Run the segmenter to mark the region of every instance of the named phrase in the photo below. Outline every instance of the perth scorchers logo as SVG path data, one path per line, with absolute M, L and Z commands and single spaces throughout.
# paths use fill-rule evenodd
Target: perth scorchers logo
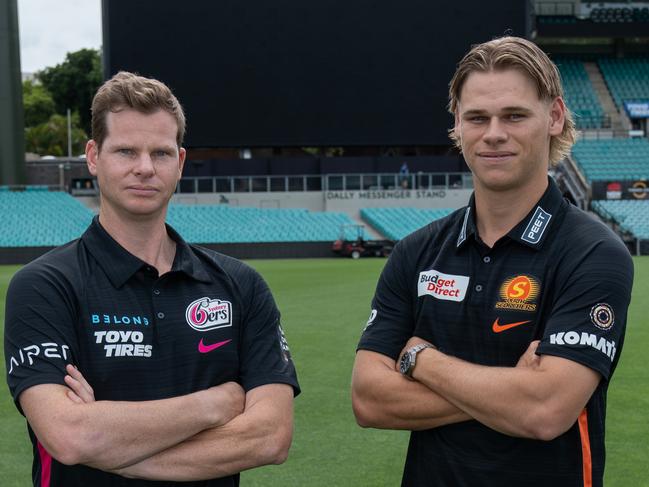
M 537 280 L 533 277 L 525 275 L 519 275 L 505 280 L 501 286 L 500 291 L 500 299 L 495 306 L 496 309 L 510 309 L 520 311 L 527 311 L 531 312 L 536 311 L 537 306 L 536 303 L 540 290 L 540 286 Z
M 189 305 L 186 310 L 186 322 L 193 328 L 198 331 L 206 331 L 218 328 L 232 326 L 232 319 L 231 304 L 229 301 L 225 301 L 218 299 L 212 299 L 207 297 L 203 297 L 196 300 Z

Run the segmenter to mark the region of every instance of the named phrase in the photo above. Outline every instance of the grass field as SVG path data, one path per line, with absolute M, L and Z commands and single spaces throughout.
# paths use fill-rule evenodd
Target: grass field
M 297 368 L 303 392 L 296 400 L 294 441 L 289 459 L 284 465 L 261 468 L 242 474 L 242 485 L 255 487 L 280 485 L 284 487 L 399 486 L 408 435 L 404 432 L 364 430 L 356 426 L 351 410 L 349 387 L 355 347 L 369 312 L 369 302 L 385 259 L 362 259 L 358 261 L 329 259 L 318 260 L 250 261 L 269 282 L 283 315 L 283 324 Z M 649 487 L 649 377 L 644 361 L 649 339 L 649 257 L 635 258 L 636 276 L 624 351 L 609 391 L 607 427 L 607 457 L 606 486 Z M 0 485 L 5 487 L 24 486 L 30 483 L 31 452 L 26 433 L 24 420 L 16 411 L 5 385 L 0 396 Z M 0 319 L 4 324 L 4 297 L 9 280 L 18 267 L 0 267 Z

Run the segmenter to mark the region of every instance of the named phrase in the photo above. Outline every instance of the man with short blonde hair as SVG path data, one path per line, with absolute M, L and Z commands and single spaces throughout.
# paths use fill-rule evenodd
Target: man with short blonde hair
M 468 206 L 430 224 L 401 240 L 395 247 L 377 285 L 370 316 L 358 346 L 352 381 L 352 400 L 357 422 L 364 427 L 412 430 L 402 486 L 602 486 L 604 467 L 604 424 L 607 386 L 621 355 L 633 277 L 633 265 L 626 247 L 612 231 L 565 201 L 548 172 L 548 166 L 563 156 L 574 141 L 574 128 L 563 100 L 557 69 L 542 51 L 525 39 L 507 37 L 475 46 L 461 61 L 450 86 L 450 109 L 456 119 L 450 136 L 458 144 L 473 175 L 475 189 Z

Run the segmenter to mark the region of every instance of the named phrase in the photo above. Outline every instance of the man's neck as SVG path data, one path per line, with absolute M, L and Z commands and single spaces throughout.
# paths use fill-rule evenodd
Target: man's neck
M 167 234 L 163 214 L 158 218 L 126 219 L 108 210 L 99 209 L 99 221 L 102 226 L 123 248 L 143 261 L 157 269 L 160 275 L 170 271 L 175 257 L 176 244 Z
M 519 188 L 515 190 L 506 192 L 495 192 L 476 187 L 475 194 L 476 222 L 479 236 L 487 246 L 492 247 L 501 238 L 511 231 L 530 211 L 543 195 L 548 185 L 546 177 L 543 184 L 535 184 L 523 190 Z

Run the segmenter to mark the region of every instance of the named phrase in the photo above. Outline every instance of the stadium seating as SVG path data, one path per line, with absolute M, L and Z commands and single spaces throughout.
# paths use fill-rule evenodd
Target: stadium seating
M 47 187 L 33 186 L 27 186 L 24 191 L 10 191 L 7 187 L 0 189 L 0 247 L 16 247 L 51 246 L 63 244 L 80 236 L 91 221 L 93 213 L 67 193 L 47 191 Z
M 582 140 L 576 143 L 573 148 L 573 156 L 582 170 L 586 178 L 591 181 L 617 179 L 649 179 L 649 140 L 644 139 L 616 139 Z
M 640 22 L 649 22 L 649 8 L 645 7 L 605 7 L 601 8 L 593 8 L 590 13 L 590 18 L 593 22 L 602 23 L 617 23 Z
M 598 64 L 612 96 L 616 104 L 620 110 L 624 110 L 624 101 L 632 101 L 649 100 L 649 62 L 649 58 L 638 58 L 618 59 L 602 58 L 598 60 Z
M 347 214 L 332 212 L 314 212 L 303 209 L 264 209 L 231 207 L 224 205 L 189 205 L 171 204 L 166 219 L 188 242 L 199 243 L 281 242 L 320 241 L 333 241 L 338 239 L 343 225 L 351 225 L 355 222 Z M 353 228 L 348 228 L 345 237 L 349 239 L 356 239 L 357 235 Z
M 606 219 L 612 219 L 619 224 L 622 230 L 630 232 L 638 239 L 649 239 L 649 201 L 619 200 L 607 201 L 592 201 L 592 209 L 601 215 Z
M 575 121 L 579 129 L 593 129 L 603 127 L 603 122 L 608 120 L 601 105 L 586 71 L 583 62 L 575 60 L 558 58 L 554 60 L 559 69 L 564 89 L 565 99 L 567 106 L 575 115 Z
M 388 238 L 394 240 L 399 240 L 414 231 L 437 219 L 441 218 L 451 213 L 454 209 L 427 209 L 405 208 L 367 208 L 361 210 L 361 217 L 368 223 Z

